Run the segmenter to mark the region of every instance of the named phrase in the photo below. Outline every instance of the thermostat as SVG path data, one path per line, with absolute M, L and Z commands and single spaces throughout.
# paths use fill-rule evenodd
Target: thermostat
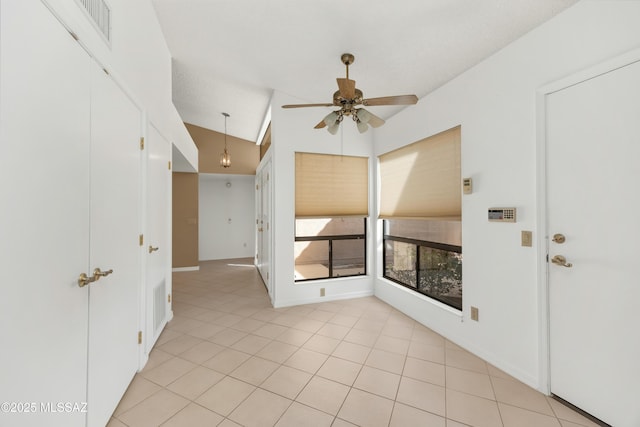
M 488 208 L 488 220 L 491 222 L 516 222 L 516 207 L 510 208 Z

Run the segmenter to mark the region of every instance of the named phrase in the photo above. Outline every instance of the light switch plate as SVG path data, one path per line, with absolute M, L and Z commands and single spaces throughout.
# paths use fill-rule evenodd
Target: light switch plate
M 476 307 L 471 306 L 471 320 L 479 321 L 479 309 Z
M 463 181 L 463 194 L 472 194 L 473 190 L 473 187 L 472 178 L 464 178 Z
M 521 246 L 526 247 L 531 247 L 532 245 L 532 231 L 521 230 Z

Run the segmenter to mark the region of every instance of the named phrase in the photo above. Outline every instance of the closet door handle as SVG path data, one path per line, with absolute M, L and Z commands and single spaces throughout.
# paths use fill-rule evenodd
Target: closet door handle
M 157 247 L 149 246 L 148 252 L 151 253 L 152 253 L 159 250 L 159 247 Z
M 94 276 L 87 276 L 87 274 L 83 273 L 82 272 L 79 276 L 77 283 L 78 283 L 79 287 L 83 287 L 99 279 Z
M 100 268 L 96 268 L 94 271 L 93 276 L 93 281 L 97 281 L 98 280 L 102 277 L 105 277 L 113 273 L 113 269 L 108 270 L 103 272 Z

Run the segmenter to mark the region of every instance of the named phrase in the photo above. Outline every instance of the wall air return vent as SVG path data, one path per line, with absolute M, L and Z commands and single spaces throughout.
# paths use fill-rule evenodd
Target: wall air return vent
M 104 0 L 76 0 L 83 7 L 90 17 L 98 30 L 100 31 L 107 41 L 111 42 L 111 10 Z

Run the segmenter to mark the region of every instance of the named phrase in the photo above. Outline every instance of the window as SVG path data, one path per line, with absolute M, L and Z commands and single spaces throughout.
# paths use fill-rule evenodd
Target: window
M 460 138 L 461 131 L 459 126 L 380 156 L 380 218 L 384 220 L 384 238 L 383 253 L 384 277 L 460 310 L 462 308 L 461 192 Z
M 361 218 L 344 217 L 344 218 L 296 219 L 295 244 L 295 280 L 298 281 L 353 276 L 366 274 L 366 218 Z
M 296 187 L 295 200 L 296 217 L 295 226 L 295 281 L 300 281 L 362 275 L 366 274 L 366 219 L 368 215 L 368 157 L 361 157 L 306 153 L 296 153 L 295 183 Z
M 437 300 L 462 311 L 462 247 L 458 244 L 450 244 L 459 242 L 460 230 L 460 222 L 436 221 L 384 220 L 384 244 L 383 248 L 384 268 L 384 277 Z M 426 240 L 406 237 L 407 235 L 430 239 Z M 447 239 L 450 243 L 441 243 Z

